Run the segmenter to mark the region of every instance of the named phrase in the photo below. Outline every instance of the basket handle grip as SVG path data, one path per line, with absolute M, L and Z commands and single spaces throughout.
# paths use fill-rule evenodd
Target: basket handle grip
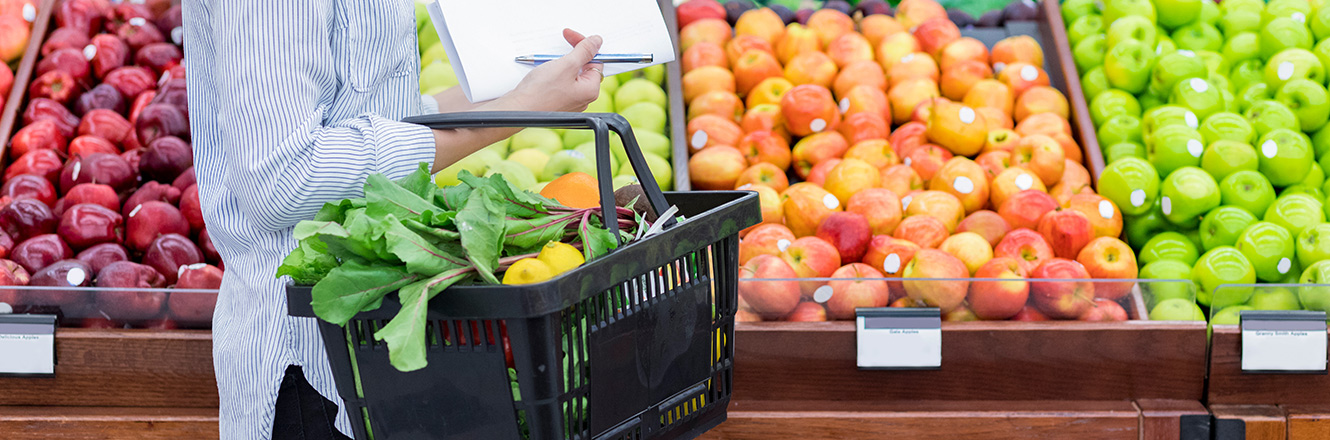
M 617 133 L 622 140 L 630 163 L 652 209 L 659 215 L 669 209 L 663 194 L 654 178 L 640 150 L 628 121 L 619 114 L 609 113 L 534 112 L 461 112 L 433 114 L 409 117 L 402 121 L 426 126 L 432 129 L 457 129 L 468 128 L 533 127 L 571 129 L 592 129 L 595 133 L 595 143 L 599 189 L 605 228 L 623 245 L 617 221 L 611 221 L 610 217 L 617 217 L 610 169 L 611 159 L 609 132 Z M 663 219 L 665 227 L 673 226 L 676 220 L 672 217 Z

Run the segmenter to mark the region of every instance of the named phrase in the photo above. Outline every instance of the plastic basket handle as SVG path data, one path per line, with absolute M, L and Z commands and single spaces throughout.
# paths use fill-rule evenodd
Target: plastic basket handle
M 402 121 L 426 126 L 432 129 L 461 129 L 466 128 L 533 127 L 571 129 L 592 129 L 595 133 L 595 145 L 599 188 L 605 228 L 623 245 L 619 232 L 618 223 L 609 217 L 617 217 L 612 179 L 603 177 L 611 176 L 609 132 L 617 133 L 622 140 L 630 163 L 652 209 L 658 214 L 664 213 L 668 207 L 664 197 L 641 153 L 628 121 L 619 114 L 609 113 L 534 112 L 457 112 L 423 115 L 406 118 Z M 675 218 L 662 219 L 665 227 L 674 226 Z

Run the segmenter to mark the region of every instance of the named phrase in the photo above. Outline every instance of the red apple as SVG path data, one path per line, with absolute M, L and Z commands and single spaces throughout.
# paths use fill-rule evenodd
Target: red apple
M 962 220 L 958 225 L 956 229 L 956 233 L 969 232 L 974 232 L 985 238 L 989 242 L 990 246 L 996 246 L 1011 229 L 1010 225 L 998 213 L 988 210 L 980 210 L 972 213 Z
M 57 26 L 63 28 L 71 28 L 83 31 L 87 35 L 92 35 L 101 29 L 106 16 L 111 13 L 110 4 L 103 0 L 69 0 L 60 3 L 54 13 Z
M 30 198 L 41 202 L 49 206 L 53 206 L 56 200 L 56 193 L 54 185 L 43 177 L 35 175 L 20 175 L 7 181 L 0 185 L 0 197 L 8 197 L 12 200 L 16 200 L 22 198 Z
M 39 235 L 54 233 L 59 221 L 47 205 L 41 201 L 29 198 L 20 198 L 11 201 L 0 210 L 0 228 L 15 240 L 20 242 Z
M 121 215 L 117 212 L 96 204 L 81 204 L 75 205 L 64 211 L 58 229 L 58 235 L 74 249 L 81 250 L 96 244 L 107 243 L 118 243 L 123 240 L 124 227 Z
M 178 234 L 164 234 L 153 241 L 145 253 L 143 263 L 153 267 L 165 277 L 168 285 L 176 284 L 179 269 L 182 267 L 203 262 L 203 255 L 196 245 L 187 238 Z
M 86 83 L 90 82 L 92 71 L 91 66 L 80 47 L 63 49 L 58 50 L 43 58 L 36 67 L 36 75 L 40 76 L 52 71 L 61 71 L 70 75 L 74 80 Z
M 68 191 L 76 185 L 84 183 L 96 183 L 105 184 L 119 191 L 127 190 L 137 183 L 136 176 L 127 161 L 115 154 L 95 153 L 87 156 L 72 158 L 60 172 L 59 183 L 61 190 Z
M 905 268 L 903 285 L 907 295 L 912 299 L 940 309 L 944 313 L 949 312 L 961 305 L 969 290 L 968 271 L 962 261 L 943 251 L 932 249 L 920 249 L 913 257 L 911 261 Z
M 40 120 L 17 131 L 11 140 L 9 153 L 11 157 L 19 157 L 29 152 L 42 149 L 54 150 L 62 154 L 67 152 L 68 141 L 61 133 L 56 123 L 50 120 Z
M 1094 238 L 1094 232 L 1088 218 L 1077 210 L 1059 209 L 1047 213 L 1040 219 L 1037 230 L 1046 240 L 1054 251 L 1054 255 L 1060 258 L 1071 259 L 1076 259 L 1082 249 Z
M 105 34 L 93 36 L 90 42 L 91 49 L 83 49 L 85 54 L 91 53 L 93 56 L 90 60 L 95 75 L 99 78 L 106 78 L 110 72 L 126 65 L 129 59 L 130 47 L 121 39 L 115 35 Z
M 62 170 L 63 162 L 57 151 L 48 149 L 31 151 L 21 156 L 5 170 L 4 176 L 6 180 L 22 174 L 33 174 L 41 176 L 52 182 L 58 181 Z
M 1077 258 L 1091 276 L 1097 279 L 1135 279 L 1138 275 L 1137 261 L 1130 247 L 1119 239 L 1111 237 L 1101 237 L 1093 240 L 1082 249 Z M 1130 282 L 1111 283 L 1107 282 L 1101 282 L 1096 286 L 1095 291 L 1097 297 L 1115 301 L 1129 294 L 1134 283 Z
M 60 70 L 54 70 L 41 75 L 32 81 L 29 87 L 29 96 L 35 98 L 47 98 L 63 104 L 68 104 L 83 90 L 74 77 L 68 73 Z
M 97 306 L 100 310 L 112 319 L 133 321 L 149 319 L 160 315 L 165 304 L 167 295 L 164 291 L 149 292 L 121 289 L 153 289 L 165 287 L 166 281 L 162 274 L 150 266 L 126 261 L 121 261 L 110 264 L 103 268 L 97 279 L 97 287 L 104 288 L 95 293 Z
M 757 226 L 741 239 L 739 246 L 739 264 L 743 265 L 759 255 L 768 255 L 779 256 L 796 238 L 788 228 L 780 224 L 763 224 Z
M 48 119 L 55 123 L 61 135 L 67 138 L 73 138 L 77 133 L 77 128 L 80 121 L 78 117 L 74 115 L 62 104 L 47 98 L 36 98 L 30 100 L 23 114 L 23 125 L 30 125 L 40 120 Z
M 821 238 L 813 237 L 803 237 L 796 240 L 781 254 L 781 258 L 791 267 L 800 278 L 828 278 L 841 266 L 839 253 L 835 247 Z M 805 281 L 800 283 L 802 294 L 807 297 L 811 297 L 814 291 L 825 283 L 820 281 Z
M 1038 321 L 1049 321 L 1050 319 L 1036 308 L 1032 305 L 1026 305 L 1016 315 L 1011 318 L 1012 321 L 1025 321 L 1029 322 Z
M 771 255 L 758 255 L 740 268 L 738 291 L 740 296 L 753 312 L 765 318 L 777 318 L 789 314 L 800 303 L 801 295 L 799 283 L 793 279 L 798 277 L 794 270 L 781 258 Z
M 88 248 L 77 254 L 75 258 L 88 264 L 92 270 L 94 277 L 104 268 L 112 263 L 119 261 L 129 261 L 128 253 L 123 246 L 115 243 L 103 243 Z
M 120 207 L 120 200 L 114 189 L 107 185 L 90 183 L 76 185 L 67 192 L 64 198 L 60 200 L 57 209 L 62 215 L 64 206 L 65 207 L 86 203 L 99 205 L 118 212 Z
M 1052 258 L 1042 262 L 1032 273 L 1032 278 L 1040 280 L 1031 282 L 1031 294 L 1034 304 L 1043 312 L 1052 318 L 1074 319 L 1080 316 L 1093 305 L 1095 287 L 1087 271 L 1081 264 L 1074 261 L 1060 258 Z M 1063 279 L 1080 281 L 1054 281 Z
M 133 99 L 143 92 L 155 88 L 157 84 L 157 77 L 148 68 L 133 66 L 128 66 L 115 69 L 106 74 L 103 79 L 104 83 L 109 84 L 114 87 L 127 99 Z
M 1045 260 L 1053 258 L 1054 254 L 1052 249 L 1043 237 L 1032 230 L 1023 228 L 1011 231 L 999 243 L 994 249 L 994 257 L 1013 257 L 1025 262 L 1027 271 L 1031 271 Z
M 1102 298 L 1097 298 L 1093 301 L 1093 305 L 1077 318 L 1082 321 L 1125 321 L 1129 318 L 1124 308 L 1114 301 Z
M 877 308 L 884 307 L 889 303 L 890 295 L 888 286 L 881 273 L 866 264 L 858 263 L 852 263 L 837 270 L 832 276 L 833 280 L 827 283 L 831 290 L 831 297 L 824 302 L 829 315 L 832 319 L 843 320 L 854 319 L 856 308 Z
M 115 111 L 106 109 L 94 109 L 83 115 L 78 130 L 79 135 L 92 135 L 100 137 L 116 144 L 123 144 L 134 127 L 125 118 Z
M 73 251 L 56 234 L 43 234 L 24 240 L 14 247 L 10 254 L 10 258 L 29 272 L 35 275 L 38 271 L 58 261 L 73 258 Z
M 89 36 L 86 32 L 74 28 L 62 27 L 56 29 L 49 34 L 41 46 L 40 53 L 43 58 L 50 56 L 51 54 L 63 49 L 73 49 L 81 52 L 90 42 Z
M 161 236 L 172 234 L 188 235 L 190 231 L 189 225 L 177 208 L 167 203 L 154 200 L 149 200 L 132 209 L 126 216 L 126 238 L 125 243 L 129 249 L 139 251 L 147 251 L 150 245 Z M 173 280 L 174 276 L 163 274 Z
M 1024 190 L 1013 195 L 1002 203 L 997 212 L 1008 222 L 1013 229 L 1019 228 L 1036 229 L 1043 215 L 1056 209 L 1060 206 L 1056 200 L 1044 192 L 1036 190 Z
M 788 322 L 819 322 L 827 320 L 827 316 L 826 309 L 821 305 L 814 302 L 802 302 L 791 313 L 783 319 Z
M 1024 262 L 1011 257 L 997 257 L 984 264 L 975 274 L 975 278 L 986 279 L 998 279 L 1003 281 L 973 281 L 968 294 L 969 307 L 979 319 L 998 320 L 1011 318 L 1021 311 L 1025 306 L 1029 296 L 1029 283 L 1025 280 L 1028 274 L 1024 267 Z
M 834 212 L 818 226 L 816 236 L 835 246 L 839 254 L 841 263 L 858 262 L 866 252 L 871 238 L 871 228 L 866 218 L 858 213 L 846 212 Z

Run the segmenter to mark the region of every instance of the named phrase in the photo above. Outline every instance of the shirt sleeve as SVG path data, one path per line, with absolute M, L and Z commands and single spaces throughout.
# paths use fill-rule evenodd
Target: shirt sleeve
M 396 178 L 409 174 L 422 162 L 432 162 L 436 151 L 431 129 L 369 114 L 341 120 L 328 120 L 329 107 L 337 93 L 357 93 L 348 86 L 342 88 L 333 56 L 331 27 L 337 18 L 330 0 L 302 2 L 273 2 L 265 0 L 236 0 L 212 11 L 210 26 L 214 33 L 214 68 L 226 70 L 216 73 L 215 108 L 225 160 L 222 182 L 235 197 L 255 229 L 279 231 L 311 217 L 324 203 L 361 195 L 366 177 L 377 172 Z M 384 40 L 382 51 L 397 42 Z

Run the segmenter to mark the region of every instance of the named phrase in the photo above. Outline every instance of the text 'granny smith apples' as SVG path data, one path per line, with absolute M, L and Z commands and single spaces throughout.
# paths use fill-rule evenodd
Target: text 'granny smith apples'
M 446 168 L 434 177 L 440 186 L 457 185 L 457 174 L 464 170 L 483 176 L 500 174 L 519 187 L 537 192 L 546 183 L 569 172 L 584 172 L 593 176 L 597 174 L 593 132 L 589 130 L 561 130 L 542 128 L 527 128 L 513 136 L 479 151 Z M 642 70 L 604 78 L 599 98 L 588 106 L 587 112 L 618 113 L 628 120 L 653 177 L 662 190 L 673 189 L 672 147 L 668 132 L 668 97 L 663 88 L 664 66 L 658 65 Z M 458 80 L 434 28 L 427 15 L 418 16 L 422 58 L 420 80 L 421 94 L 434 95 L 458 85 Z M 617 135 L 612 135 L 611 177 L 616 188 L 637 182 L 633 168 L 628 164 L 622 141 Z
M 1226 284 L 1330 281 L 1330 206 L 1325 171 L 1330 164 L 1330 71 L 1330 5 L 1302 0 L 1227 0 L 1217 4 L 1203 0 L 1107 0 L 1093 7 L 1063 9 L 1077 14 L 1066 21 L 1089 112 L 1107 164 L 1097 183 L 1101 195 L 1119 205 L 1125 217 L 1123 232 L 1137 252 L 1143 278 L 1186 277 L 1197 282 L 1199 302 L 1220 321 L 1232 319 L 1242 310 L 1273 310 L 1330 306 L 1330 288 L 1270 290 L 1233 287 Z M 1179 304 L 1159 306 L 1162 295 L 1152 307 L 1183 320 L 1190 310 Z

